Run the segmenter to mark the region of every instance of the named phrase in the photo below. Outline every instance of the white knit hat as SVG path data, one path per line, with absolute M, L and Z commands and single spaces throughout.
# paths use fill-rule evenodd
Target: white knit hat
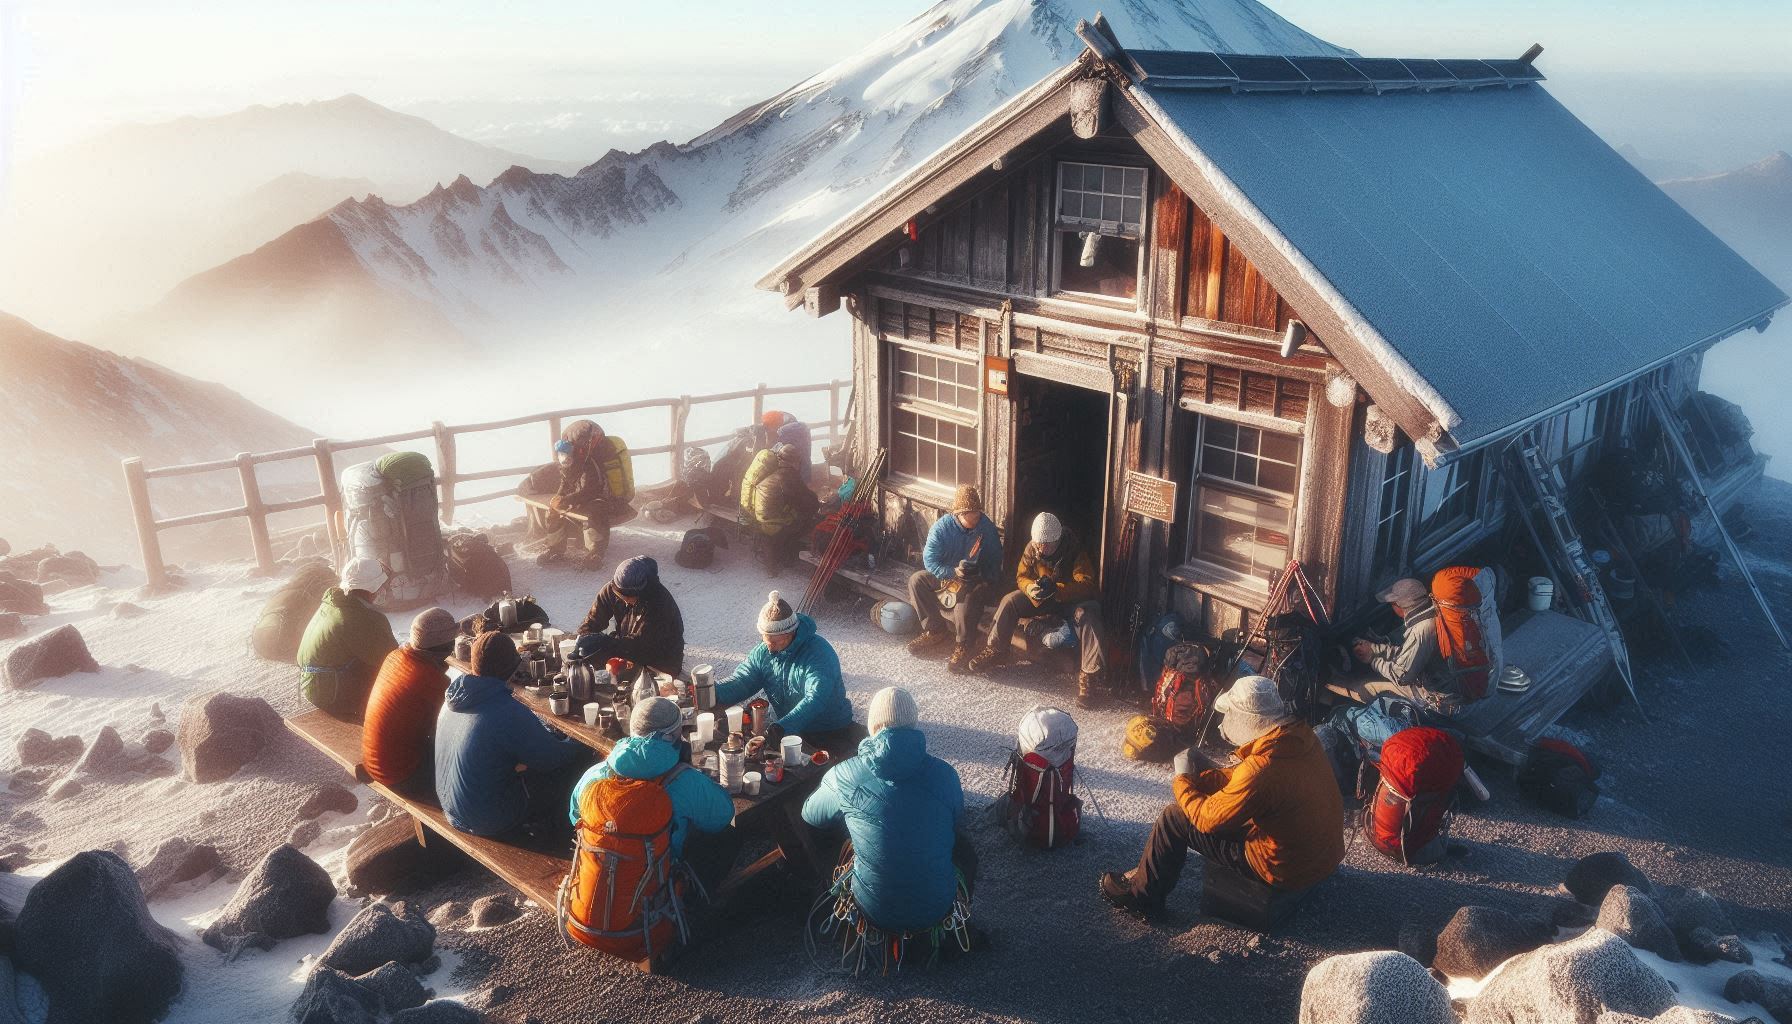
M 798 626 L 798 616 L 795 610 L 782 599 L 778 591 L 774 590 L 768 594 L 768 601 L 759 614 L 757 621 L 758 631 L 764 635 L 777 635 L 794 632 Z
M 1060 520 L 1053 514 L 1049 512 L 1041 512 L 1034 519 L 1031 526 L 1031 540 L 1036 543 L 1049 544 L 1058 542 L 1062 538 L 1063 529 Z
M 342 570 L 340 580 L 343 591 L 352 591 L 359 590 L 371 593 L 376 592 L 384 585 L 388 578 L 387 572 L 378 560 L 367 556 L 360 556 L 349 561 Z
M 868 713 L 867 729 L 874 736 L 886 727 L 914 728 L 918 721 L 918 708 L 912 695 L 904 689 L 892 686 L 881 689 L 873 696 Z

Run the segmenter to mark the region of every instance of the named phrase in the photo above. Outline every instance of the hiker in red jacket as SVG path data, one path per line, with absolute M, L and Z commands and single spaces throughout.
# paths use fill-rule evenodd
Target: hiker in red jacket
M 433 798 L 433 734 L 447 685 L 446 663 L 453 650 L 458 628 L 454 616 L 438 606 L 420 613 L 412 623 L 409 642 L 392 651 L 385 659 L 369 695 L 362 738 L 364 766 L 372 779 L 398 791 Z

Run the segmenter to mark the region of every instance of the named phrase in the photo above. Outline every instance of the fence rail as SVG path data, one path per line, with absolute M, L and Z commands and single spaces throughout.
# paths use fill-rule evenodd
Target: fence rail
M 456 509 L 513 496 L 513 486 L 469 497 L 456 494 L 460 484 L 528 475 L 542 464 L 540 459 L 520 467 L 460 471 L 458 464 L 458 438 L 543 423 L 548 427 L 548 445 L 558 439 L 565 421 L 657 409 L 668 412 L 666 443 L 629 449 L 633 458 L 669 455 L 671 478 L 639 488 L 647 491 L 672 484 L 687 448 L 705 447 L 730 440 L 731 434 L 688 440 L 685 432 L 693 408 L 751 399 L 753 424 L 762 418 L 769 397 L 827 394 L 828 418 L 824 424 L 809 420 L 815 439 L 836 443 L 845 427 L 846 400 L 852 388 L 849 379 L 815 384 L 768 386 L 711 395 L 658 398 L 547 412 L 482 423 L 449 426 L 437 420 L 429 428 L 355 440 L 315 439 L 310 445 L 205 462 L 148 468 L 140 458 L 125 458 L 122 464 L 149 586 L 158 590 L 169 583 L 159 540 L 161 531 L 245 517 L 259 571 L 274 572 L 275 562 L 268 520 L 271 515 L 311 508 L 323 508 L 323 522 L 333 547 L 341 544 L 337 523 L 342 507 L 335 457 L 342 452 L 427 440 L 434 444 L 441 519 L 451 524 Z M 225 471 L 238 474 L 242 493 L 241 505 L 160 519 L 155 517 L 150 482 Z M 265 502 L 257 469 L 263 465 L 310 459 L 316 466 L 318 494 L 291 500 Z

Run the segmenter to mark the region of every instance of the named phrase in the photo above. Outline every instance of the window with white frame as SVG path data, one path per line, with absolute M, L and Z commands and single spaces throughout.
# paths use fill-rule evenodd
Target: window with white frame
M 969 360 L 897 346 L 888 346 L 892 386 L 890 390 L 890 468 L 896 474 L 948 488 L 977 481 L 980 382 L 977 364 Z
M 1271 580 L 1290 560 L 1294 511 L 1302 445 L 1299 437 L 1204 416 L 1200 422 L 1191 487 L 1192 525 L 1191 559 L 1255 578 Z
M 1439 469 L 1416 470 L 1420 475 L 1416 544 L 1420 551 L 1458 531 L 1476 518 L 1482 494 L 1484 451 L 1476 451 Z
M 1089 294 L 1121 299 L 1137 299 L 1148 178 L 1145 168 L 1067 161 L 1059 164 L 1055 211 L 1056 285 L 1058 291 Z

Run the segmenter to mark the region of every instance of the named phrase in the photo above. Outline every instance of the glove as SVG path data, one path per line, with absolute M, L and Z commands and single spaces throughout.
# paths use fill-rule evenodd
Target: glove
M 958 564 L 955 570 L 955 574 L 962 579 L 968 579 L 975 573 L 975 566 L 968 560 L 961 560 Z
M 564 500 L 563 496 L 556 494 L 550 498 L 548 504 L 550 511 L 557 513 L 561 512 L 564 504 Z
M 1036 581 L 1029 586 L 1028 595 L 1036 605 L 1044 603 L 1051 595 L 1052 591 L 1051 587 L 1043 581 Z

